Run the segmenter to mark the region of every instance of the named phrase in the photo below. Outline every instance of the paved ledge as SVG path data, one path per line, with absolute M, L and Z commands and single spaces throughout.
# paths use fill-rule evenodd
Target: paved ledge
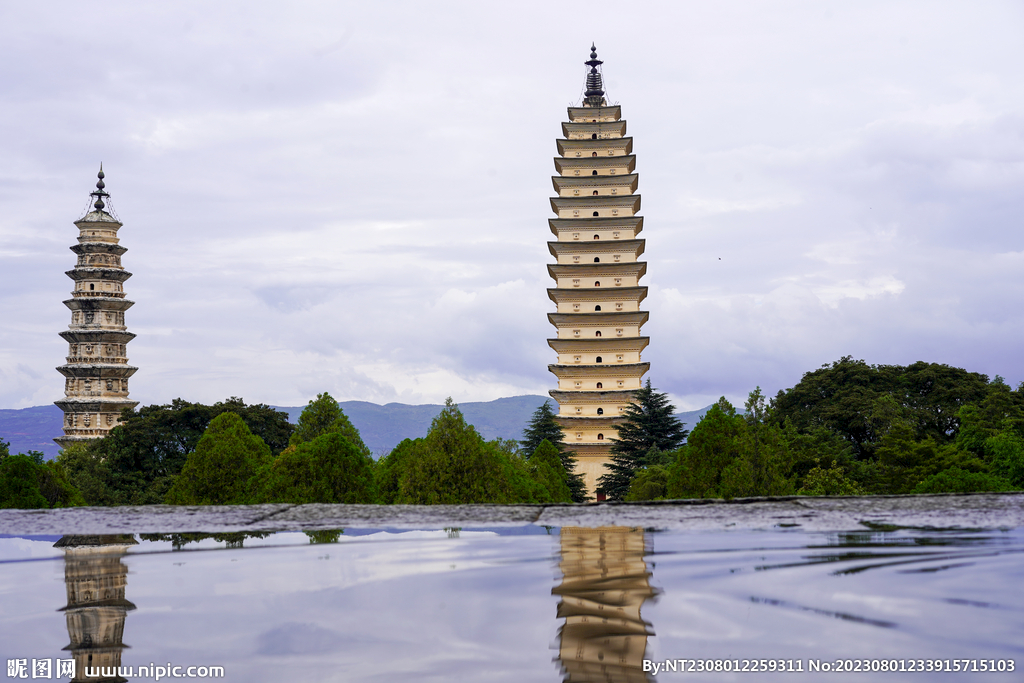
M 611 525 L 694 531 L 791 528 L 812 531 L 847 531 L 895 527 L 950 529 L 987 529 L 1024 527 L 1024 492 L 895 496 L 750 498 L 727 501 L 706 499 L 639 503 L 597 503 L 578 505 L 536 505 L 392 506 L 358 505 L 158 506 L 105 508 L 89 507 L 48 510 L 0 510 L 0 533 L 14 535 L 98 534 L 191 532 L 294 531 L 352 528 L 438 529 L 451 527 L 576 526 L 591 527 Z

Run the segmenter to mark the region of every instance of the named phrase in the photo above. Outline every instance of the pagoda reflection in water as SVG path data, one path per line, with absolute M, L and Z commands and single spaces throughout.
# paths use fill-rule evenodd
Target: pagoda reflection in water
M 67 594 L 67 605 L 60 610 L 65 613 L 70 642 L 64 649 L 70 651 L 75 661 L 75 681 L 89 681 L 93 683 L 124 683 L 127 679 L 117 675 L 117 668 L 121 666 L 121 651 L 127 647 L 122 641 L 127 612 L 136 606 L 125 598 L 128 568 L 121 560 L 130 546 L 138 544 L 133 535 L 107 535 L 103 536 L 64 536 L 53 546 L 65 550 L 65 579 Z M 86 676 L 86 666 L 91 671 L 105 671 L 114 675 Z
M 647 549 L 645 532 L 641 529 L 625 527 L 580 528 L 563 527 L 560 533 L 562 583 L 551 592 L 562 597 L 557 609 L 557 617 L 566 619 L 560 631 L 559 656 L 566 683 L 598 682 L 621 683 L 645 682 L 649 680 L 642 667 L 648 636 L 654 635 L 651 625 L 641 618 L 641 606 L 658 592 L 649 585 L 651 575 L 644 560 Z

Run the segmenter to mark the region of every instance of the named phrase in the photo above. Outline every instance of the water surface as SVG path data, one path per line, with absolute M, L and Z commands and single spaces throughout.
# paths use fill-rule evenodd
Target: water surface
M 477 681 L 820 680 L 1022 680 L 1022 673 L 830 674 L 806 672 L 810 660 L 897 659 L 1013 660 L 1024 667 L 1024 531 L 959 531 L 898 529 L 841 533 L 814 533 L 801 530 L 662 532 L 626 527 L 523 528 L 426 530 L 348 529 L 338 532 L 167 536 L 148 535 L 0 538 L 0 649 L 4 659 L 76 659 L 78 681 L 88 663 L 137 667 L 141 665 L 223 666 L 227 681 Z M 644 673 L 642 660 L 794 660 L 805 673 Z

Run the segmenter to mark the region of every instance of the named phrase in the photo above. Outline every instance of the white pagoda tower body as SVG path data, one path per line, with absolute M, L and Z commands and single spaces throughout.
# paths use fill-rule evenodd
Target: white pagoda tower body
M 615 428 L 650 365 L 641 361 L 641 353 L 650 340 L 640 332 L 649 315 L 640 309 L 648 289 L 640 284 L 647 264 L 639 260 L 646 244 L 638 237 L 643 227 L 632 146 L 619 106 L 606 104 L 596 52 L 592 47 L 584 106 L 568 108 L 568 122 L 562 124 L 564 138 L 558 140 L 553 183 L 557 196 L 550 200 L 556 217 L 548 222 L 556 240 L 547 244 L 557 262 L 547 267 L 556 284 L 547 293 L 558 309 L 547 317 L 557 330 L 556 338 L 547 340 L 559 357 L 548 369 L 558 378 L 558 388 L 549 392 L 559 405 L 557 420 L 564 432 L 566 447 L 576 453 L 578 470 L 585 475 L 588 492 L 593 496 L 610 457 L 611 439 L 618 435 Z
M 119 244 L 118 231 L 122 225 L 103 202 L 110 197 L 104 189 L 104 174 L 101 167 L 95 191 L 90 194 L 96 199 L 90 212 L 74 223 L 80 232 L 78 243 L 70 248 L 77 256 L 76 266 L 66 273 L 74 282 L 72 298 L 63 302 L 71 311 L 71 325 L 59 335 L 69 343 L 67 362 L 56 369 L 65 377 L 65 398 L 54 403 L 64 411 L 64 436 L 55 440 L 63 449 L 76 442 L 103 437 L 118 423 L 122 409 L 135 407 L 139 402 L 128 399 L 128 380 L 138 369 L 127 364 L 126 345 L 135 337 L 125 326 L 125 311 L 135 303 L 124 298 L 123 283 L 132 276 L 121 265 L 121 256 L 127 249 Z

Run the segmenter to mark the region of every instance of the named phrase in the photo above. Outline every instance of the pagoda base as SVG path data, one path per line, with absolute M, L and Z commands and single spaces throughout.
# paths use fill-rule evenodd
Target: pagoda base
M 606 465 L 611 461 L 610 444 L 573 444 L 567 443 L 566 446 L 572 450 L 576 459 L 575 472 L 583 475 L 588 497 L 596 499 L 599 478 L 608 472 Z

